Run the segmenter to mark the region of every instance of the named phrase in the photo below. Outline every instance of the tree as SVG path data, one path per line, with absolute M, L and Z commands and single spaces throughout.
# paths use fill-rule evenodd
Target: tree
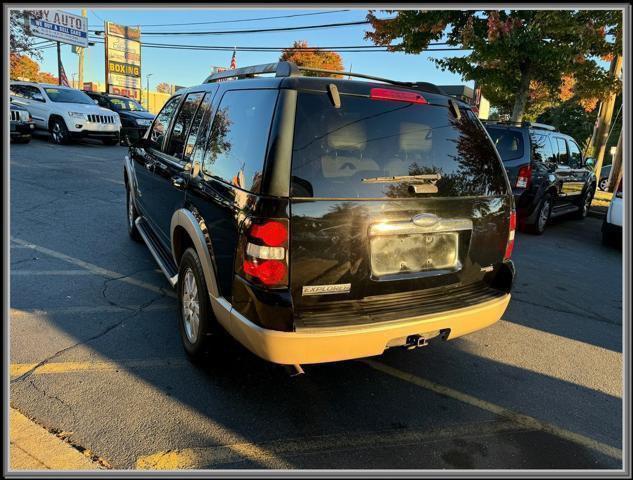
M 54 84 L 58 84 L 58 77 L 48 72 L 39 72 L 38 79 L 37 81 L 43 83 Z
M 387 46 L 389 51 L 402 51 L 406 53 L 418 53 L 426 49 L 431 41 L 444 41 L 450 46 L 461 46 L 471 52 L 463 56 L 432 59 L 441 69 L 461 74 L 464 79 L 476 81 L 488 99 L 503 112 L 510 111 L 512 121 L 521 121 L 527 109 L 538 100 L 530 97 L 530 88 L 553 99 L 560 90 L 566 76 L 574 79 L 573 93 L 578 99 L 604 97 L 620 87 L 597 62 L 596 58 L 615 54 L 621 51 L 622 13 L 616 10 L 569 10 L 433 11 L 409 10 L 398 11 L 386 10 L 388 14 L 396 14 L 393 18 L 379 19 L 372 10 L 366 15 L 373 28 L 364 35 L 376 44 Z
M 536 121 L 554 126 L 564 133 L 569 135 L 579 142 L 583 150 L 585 150 L 590 139 L 594 124 L 596 112 L 592 111 L 588 112 L 576 99 L 572 98 L 558 105 L 548 109 L 538 116 Z
M 290 49 L 284 49 L 280 57 L 280 61 L 287 61 L 292 62 L 299 66 L 311 67 L 315 68 L 340 71 L 344 69 L 342 58 L 338 53 L 334 52 L 311 49 L 306 41 L 295 41 Z M 308 76 L 325 76 L 328 74 L 321 74 L 314 72 L 304 72 Z
M 172 90 L 172 86 L 169 84 L 165 82 L 161 82 L 156 85 L 156 90 L 157 92 L 171 94 Z
M 32 35 L 28 21 L 29 15 L 36 16 L 34 13 L 26 10 L 12 10 L 10 12 L 10 51 L 12 54 L 27 55 L 41 59 L 41 52 L 34 47 L 34 44 L 37 39 Z
M 25 55 L 10 53 L 10 79 L 15 80 L 23 80 L 46 83 L 58 84 L 58 78 L 50 73 L 40 71 L 40 66 L 37 62 Z

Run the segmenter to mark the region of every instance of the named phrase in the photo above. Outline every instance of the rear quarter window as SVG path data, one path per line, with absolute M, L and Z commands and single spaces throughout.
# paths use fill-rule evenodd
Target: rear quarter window
M 524 144 L 522 132 L 505 128 L 487 127 L 488 132 L 501 158 L 505 162 L 522 158 L 524 154 Z
M 494 148 L 481 124 L 469 110 L 462 110 L 461 119 L 457 120 L 445 106 L 421 105 L 404 102 L 371 100 L 363 96 L 341 95 L 341 108 L 334 108 L 326 93 L 298 92 L 293 149 L 291 193 L 294 197 L 396 198 L 434 196 L 485 196 L 507 193 L 503 167 L 498 159 Z M 411 182 L 371 182 L 371 179 L 413 175 L 440 175 L 435 184 L 437 189 L 428 193 L 414 193 Z

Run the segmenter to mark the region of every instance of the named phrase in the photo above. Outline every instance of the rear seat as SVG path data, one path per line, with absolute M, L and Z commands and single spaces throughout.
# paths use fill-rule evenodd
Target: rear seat
M 328 154 L 321 157 L 322 174 L 324 178 L 350 177 L 355 175 L 360 172 L 375 172 L 380 171 L 380 167 L 375 161 L 363 158 L 363 152 L 366 146 L 367 137 L 364 128 L 358 123 L 352 123 L 334 131 L 327 136 Z
M 427 125 L 418 123 L 404 122 L 400 125 L 399 148 L 399 152 L 396 158 L 392 160 L 385 165 L 385 171 L 387 176 L 398 176 L 411 174 L 410 169 L 413 163 L 417 163 L 418 167 L 422 167 L 429 156 L 432 149 L 432 129 Z

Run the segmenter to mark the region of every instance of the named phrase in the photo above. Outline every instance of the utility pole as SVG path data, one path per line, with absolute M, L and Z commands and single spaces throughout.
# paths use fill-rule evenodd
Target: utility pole
M 150 98 L 149 91 L 149 79 L 153 74 L 152 75 L 151 73 L 146 75 L 147 87 L 146 91 L 147 103 L 146 107 L 148 111 L 150 110 L 149 107 L 149 96 Z
M 594 150 L 596 159 L 594 170 L 597 176 L 599 176 L 603 163 L 615 104 L 616 94 L 612 93 L 604 100 L 600 110 L 600 114 L 596 128 Z M 612 61 L 610 67 L 610 76 L 619 78 L 622 67 L 622 55 L 617 55 Z
M 84 75 L 83 77 L 84 65 L 84 52 L 85 48 L 81 47 L 79 50 L 79 54 L 78 75 L 78 89 L 83 89 L 83 83 Z M 82 7 L 81 15 L 85 18 L 87 17 L 87 9 Z
M 61 55 L 61 51 L 60 42 L 58 41 L 56 42 L 58 69 L 58 85 L 62 85 L 61 75 L 62 69 Z
M 607 191 L 614 192 L 615 188 L 622 177 L 622 159 L 623 155 L 622 148 L 622 139 L 623 135 L 621 129 L 619 139 L 617 144 L 616 151 L 610 173 Z

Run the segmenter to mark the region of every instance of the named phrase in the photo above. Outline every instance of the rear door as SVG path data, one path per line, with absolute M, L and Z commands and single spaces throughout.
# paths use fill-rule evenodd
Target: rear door
M 444 104 L 419 104 L 342 94 L 340 109 L 334 106 L 326 93 L 301 91 L 298 95 L 292 160 L 291 207 L 290 284 L 298 328 L 384 320 L 408 305 L 419 313 L 425 302 L 420 295 L 445 295 L 442 308 L 460 308 L 477 296 L 485 273 L 496 268 L 504 257 L 512 199 L 503 166 L 483 127 L 471 111 L 462 109 L 459 120 Z M 362 314 L 368 308 L 373 308 L 373 314 Z M 324 317 L 321 311 L 336 312 Z
M 579 200 L 591 175 L 591 171 L 585 167 L 582 154 L 580 149 L 576 142 L 571 137 L 567 137 L 567 142 L 569 154 L 569 165 L 572 170 L 572 181 L 569 186 L 569 190 L 573 192 L 575 199 Z
M 577 193 L 575 184 L 576 184 L 573 170 L 570 164 L 570 158 L 565 138 L 558 135 L 553 135 L 552 139 L 557 155 L 557 166 L 555 172 L 559 182 L 560 188 L 558 196 L 558 205 L 567 205 L 573 202 L 576 198 Z

